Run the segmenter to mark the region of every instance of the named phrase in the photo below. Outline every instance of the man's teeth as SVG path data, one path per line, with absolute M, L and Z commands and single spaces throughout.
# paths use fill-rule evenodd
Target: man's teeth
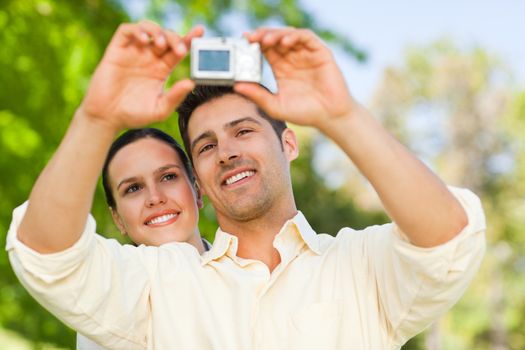
M 151 220 L 146 223 L 148 225 L 152 224 L 156 224 L 163 223 L 177 216 L 177 214 L 166 214 L 155 218 Z
M 253 171 L 245 171 L 232 176 L 226 180 L 226 184 L 229 185 L 234 183 L 244 178 L 253 176 L 256 173 Z

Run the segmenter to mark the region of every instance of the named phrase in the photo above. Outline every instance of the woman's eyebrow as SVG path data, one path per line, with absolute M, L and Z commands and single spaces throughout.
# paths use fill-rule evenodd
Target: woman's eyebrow
M 154 174 L 157 174 L 173 168 L 176 168 L 180 170 L 183 169 L 177 164 L 169 164 L 162 166 L 154 170 Z M 119 182 L 117 186 L 117 190 L 123 185 L 127 183 L 136 182 L 140 181 L 140 177 L 134 176 L 132 177 L 126 178 Z
M 130 178 L 126 178 L 119 182 L 116 189 L 118 190 L 121 186 L 127 183 L 130 183 L 139 181 L 139 178 L 137 177 L 128 177 Z
M 173 168 L 177 168 L 177 169 L 181 170 L 181 166 L 180 166 L 177 164 L 169 164 L 162 166 L 158 168 L 154 171 L 155 174 L 164 172 L 165 171 Z

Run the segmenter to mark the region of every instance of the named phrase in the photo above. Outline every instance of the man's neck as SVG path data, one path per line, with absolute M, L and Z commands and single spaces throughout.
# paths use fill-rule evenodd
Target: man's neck
M 275 237 L 279 232 L 287 221 L 293 218 L 297 213 L 297 209 L 294 207 L 286 211 L 279 210 L 269 211 L 263 216 L 253 220 L 240 222 L 226 218 L 222 218 L 218 217 L 220 226 L 222 230 L 231 234 L 238 238 L 238 247 L 237 256 L 247 259 L 258 260 L 266 264 L 271 272 L 279 265 L 281 258 L 278 251 L 274 248 L 273 243 Z

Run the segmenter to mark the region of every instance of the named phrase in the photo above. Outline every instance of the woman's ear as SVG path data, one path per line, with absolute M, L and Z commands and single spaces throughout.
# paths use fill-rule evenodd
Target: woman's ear
M 127 235 L 127 232 L 120 216 L 116 210 L 112 207 L 109 207 L 110 212 L 113 220 L 118 229 L 121 233 L 123 235 Z

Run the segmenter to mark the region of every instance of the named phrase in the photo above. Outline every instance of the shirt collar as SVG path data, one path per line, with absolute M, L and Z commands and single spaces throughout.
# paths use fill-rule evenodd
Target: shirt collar
M 205 252 L 210 250 L 212 246 L 210 242 L 207 240 L 203 238 L 202 237 L 203 247 L 204 245 L 204 250 Z
M 306 244 L 308 248 L 318 255 L 321 255 L 320 242 L 317 234 L 310 225 L 307 220 L 302 213 L 299 210 L 295 217 L 287 222 L 284 227 L 288 224 L 289 225 L 294 224 L 301 238 Z
M 302 213 L 299 210 L 296 215 L 285 223 L 278 234 L 275 237 L 274 242 L 274 246 L 278 245 L 277 241 L 281 240 L 287 242 L 291 240 L 298 242 L 292 244 L 299 244 L 303 241 L 310 250 L 319 255 L 321 254 L 320 245 L 316 232 L 312 228 Z M 213 245 L 209 251 L 205 252 L 202 256 L 202 265 L 205 265 L 212 261 L 220 258 L 225 255 L 235 258 L 236 256 L 238 245 L 238 238 L 218 228 Z
M 229 250 L 230 251 L 228 255 L 235 256 L 237 251 L 237 237 L 225 232 L 218 228 L 216 232 L 215 239 L 211 248 L 202 255 L 202 265 L 207 264 L 213 260 L 216 260 L 227 254 Z

